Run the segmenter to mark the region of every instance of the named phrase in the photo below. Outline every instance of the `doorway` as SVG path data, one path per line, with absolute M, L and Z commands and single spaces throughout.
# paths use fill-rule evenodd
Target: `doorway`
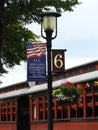
M 17 130 L 30 130 L 30 119 L 29 112 L 30 114 L 29 109 L 29 97 L 28 96 L 24 96 L 19 98 L 18 97 L 17 104 Z

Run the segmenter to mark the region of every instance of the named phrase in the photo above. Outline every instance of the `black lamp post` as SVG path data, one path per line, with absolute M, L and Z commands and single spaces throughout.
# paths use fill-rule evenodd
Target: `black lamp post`
M 47 80 L 48 86 L 47 94 L 48 100 L 48 130 L 53 130 L 53 120 L 52 105 L 53 105 L 52 102 L 52 80 L 51 65 L 51 52 L 52 42 L 51 44 L 52 39 L 55 39 L 57 35 L 57 17 L 61 16 L 59 13 L 55 12 L 50 12 L 50 9 L 49 12 L 44 12 L 41 16 L 42 21 L 41 24 L 41 34 L 44 39 L 46 39 L 47 43 L 47 60 L 48 76 L 47 78 L 48 82 Z

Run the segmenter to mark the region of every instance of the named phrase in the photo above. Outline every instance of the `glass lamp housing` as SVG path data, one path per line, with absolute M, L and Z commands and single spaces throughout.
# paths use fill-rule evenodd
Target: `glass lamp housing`
M 56 27 L 56 17 L 54 16 L 44 16 L 43 18 L 42 27 L 46 33 L 47 30 L 54 31 Z

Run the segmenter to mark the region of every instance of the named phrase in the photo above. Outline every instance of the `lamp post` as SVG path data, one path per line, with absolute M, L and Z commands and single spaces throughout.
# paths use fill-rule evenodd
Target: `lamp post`
M 48 68 L 47 66 L 48 72 L 47 82 L 48 84 L 47 96 L 48 100 L 48 130 L 53 130 L 53 120 L 52 105 L 53 105 L 52 102 L 52 80 L 51 65 L 51 55 L 52 39 L 55 39 L 57 35 L 57 17 L 61 16 L 59 13 L 55 12 L 50 12 L 50 9 L 49 12 L 44 12 L 41 16 L 41 21 L 42 19 L 41 24 L 41 34 L 44 39 L 46 39 L 47 45 L 47 64 Z

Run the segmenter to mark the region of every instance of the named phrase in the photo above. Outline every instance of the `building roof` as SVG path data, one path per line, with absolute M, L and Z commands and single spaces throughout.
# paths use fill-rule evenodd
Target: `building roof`
M 45 84 L 30 86 L 32 87 L 22 89 L 20 90 L 15 90 L 10 92 L 2 93 L 0 95 L 0 99 L 4 99 L 9 98 L 16 97 L 27 94 L 31 94 L 42 91 L 47 90 L 47 83 L 43 83 Z M 83 74 L 67 78 L 61 79 L 62 80 L 53 81 L 52 84 L 53 88 L 55 88 L 59 86 L 63 83 L 66 82 L 70 82 L 77 83 L 90 80 L 97 79 L 98 79 L 98 69 L 97 71 L 91 72 L 90 72 Z

